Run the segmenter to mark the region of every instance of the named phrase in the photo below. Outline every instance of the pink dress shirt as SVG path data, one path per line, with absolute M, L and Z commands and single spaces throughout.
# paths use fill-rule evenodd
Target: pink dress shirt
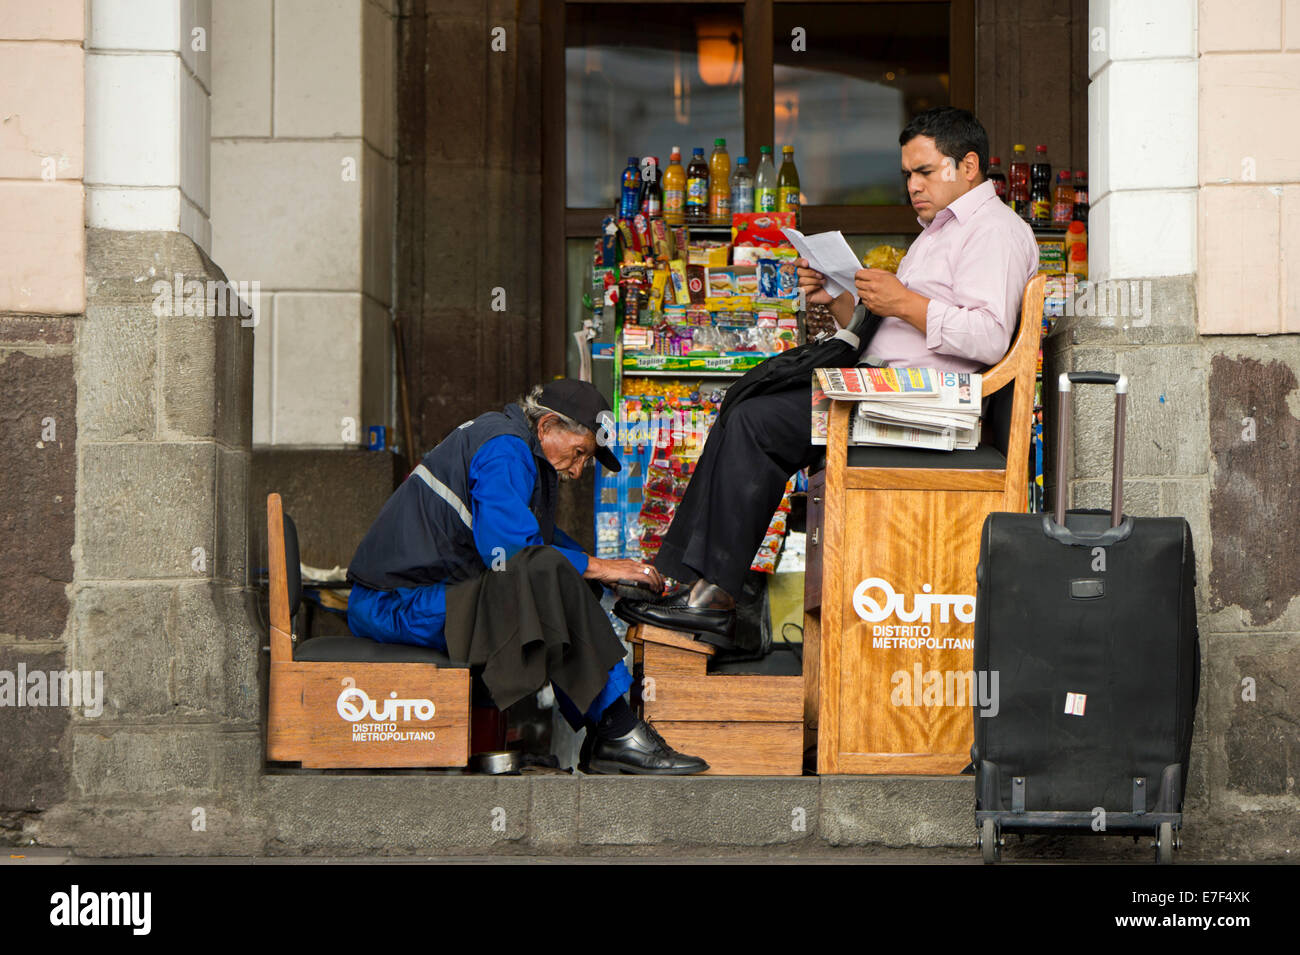
M 896 274 L 905 287 L 929 298 L 926 333 L 896 317 L 886 317 L 866 351 L 895 367 L 930 367 L 954 371 L 981 371 L 999 361 L 1007 352 L 1019 313 L 1024 286 L 1037 271 L 1038 249 L 1031 227 L 995 196 L 993 184 L 987 180 L 940 210 L 911 245 Z

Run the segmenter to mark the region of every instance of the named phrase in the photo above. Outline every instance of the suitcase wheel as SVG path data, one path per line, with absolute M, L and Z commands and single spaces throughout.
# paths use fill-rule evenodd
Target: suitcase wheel
M 993 819 L 984 819 L 979 836 L 979 843 L 984 864 L 994 864 L 1000 861 L 1001 853 L 1002 837 Z
M 1156 863 L 1160 865 L 1172 865 L 1174 849 L 1179 847 L 1181 841 L 1169 822 L 1164 822 L 1160 824 L 1155 845 Z

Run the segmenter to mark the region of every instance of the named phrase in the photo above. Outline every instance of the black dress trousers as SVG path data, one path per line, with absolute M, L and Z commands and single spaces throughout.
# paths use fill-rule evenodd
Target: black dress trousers
M 653 563 L 660 572 L 689 583 L 700 576 L 735 597 L 741 594 L 746 573 L 770 523 L 790 475 L 816 461 L 823 449 L 811 444 L 811 379 L 806 376 L 788 388 L 746 398 L 711 428 L 696 468 Z

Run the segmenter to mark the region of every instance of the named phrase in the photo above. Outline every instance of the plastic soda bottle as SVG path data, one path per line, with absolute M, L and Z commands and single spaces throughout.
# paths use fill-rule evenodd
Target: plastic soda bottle
M 798 174 L 794 159 L 794 147 L 790 145 L 785 145 L 782 150 L 783 159 L 778 178 L 777 212 L 795 212 L 795 222 L 797 228 L 800 223 L 800 186 Z
M 731 189 L 732 209 L 733 213 L 749 213 L 754 211 L 754 180 L 748 168 L 747 156 L 740 156 L 737 160 L 736 168 L 731 180 Z
M 625 218 L 635 216 L 640 196 L 641 184 L 637 157 L 629 156 L 627 166 L 622 172 L 619 210 L 618 215 Z
M 990 163 L 987 178 L 993 185 L 996 196 L 1005 203 L 1008 199 L 1007 192 L 1007 178 L 1000 167 L 1000 157 L 990 157 Z
M 1013 157 L 1009 170 L 1008 194 L 1010 207 L 1025 220 L 1030 220 L 1030 191 L 1029 187 L 1030 169 L 1027 159 L 1026 148 L 1023 144 L 1016 144 L 1013 148 Z
M 709 161 L 709 220 L 715 224 L 731 224 L 730 159 L 724 138 L 716 138 L 714 145 L 714 149 Z
M 663 174 L 664 217 L 667 223 L 673 225 L 682 225 L 685 220 L 686 172 L 681 163 L 680 147 L 673 145 L 670 156 L 670 162 Z
M 1047 158 L 1047 145 L 1037 145 L 1035 161 L 1031 168 L 1030 181 L 1031 218 L 1034 225 L 1050 225 L 1052 217 L 1051 198 L 1051 165 Z
M 755 212 L 777 212 L 777 174 L 772 158 L 772 146 L 760 146 L 760 161 L 756 171 L 755 188 Z
M 703 147 L 693 148 L 693 155 L 686 172 L 686 222 L 694 224 L 706 224 L 708 219 L 709 168 L 705 161 Z

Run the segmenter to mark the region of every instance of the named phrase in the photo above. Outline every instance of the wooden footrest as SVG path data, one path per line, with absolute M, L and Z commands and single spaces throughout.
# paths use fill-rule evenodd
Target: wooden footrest
M 803 747 L 803 676 L 709 674 L 706 663 L 717 649 L 694 640 L 692 635 L 639 624 L 630 627 L 627 638 L 635 644 L 643 675 L 640 686 L 643 715 L 679 751 L 701 757 L 710 764 L 709 774 L 734 775 L 799 775 L 802 771 Z

